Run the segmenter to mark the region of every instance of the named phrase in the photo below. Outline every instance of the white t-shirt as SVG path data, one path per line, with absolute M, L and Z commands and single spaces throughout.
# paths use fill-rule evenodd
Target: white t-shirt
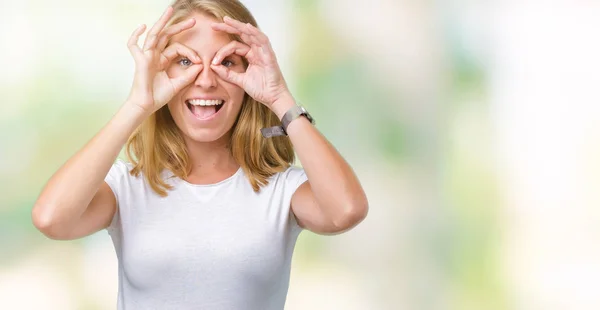
M 218 183 L 209 185 L 193 185 L 177 177 L 167 178 L 173 174 L 165 170 L 162 175 L 167 183 L 175 187 L 163 198 L 154 193 L 141 174 L 137 179 L 128 173 L 133 166 L 118 158 L 105 179 L 115 194 L 118 207 L 116 214 L 107 230 L 113 241 L 118 260 L 118 309 L 155 309 L 282 310 L 284 306 L 288 289 L 292 254 L 298 236 L 301 231 L 290 208 L 291 197 L 295 191 L 307 178 L 303 168 L 292 167 L 271 177 L 267 186 L 255 193 L 241 168 L 232 176 Z

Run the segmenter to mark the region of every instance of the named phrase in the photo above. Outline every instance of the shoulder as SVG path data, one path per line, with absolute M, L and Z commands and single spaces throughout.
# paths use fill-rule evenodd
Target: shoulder
M 290 181 L 297 180 L 301 179 L 306 176 L 304 169 L 301 167 L 292 165 L 285 170 L 286 171 L 281 172 L 282 176 L 283 177 L 287 180 Z
M 130 163 L 118 158 L 112 165 L 107 175 L 107 181 L 118 181 L 130 175 L 130 171 L 133 169 L 133 165 Z
M 130 173 L 134 167 L 134 165 L 119 158 L 112 165 L 104 180 L 111 188 L 117 197 L 126 190 L 132 187 L 138 187 L 133 185 L 144 181 L 141 172 L 138 176 L 134 176 Z
M 115 169 L 120 171 L 123 172 L 128 172 L 133 168 L 133 164 L 124 160 L 120 158 L 117 158 L 115 162 L 113 164 L 111 169 Z
M 273 184 L 277 187 L 282 187 L 293 191 L 306 181 L 307 177 L 304 169 L 301 167 L 291 165 L 283 171 L 277 173 L 271 176 L 269 184 Z

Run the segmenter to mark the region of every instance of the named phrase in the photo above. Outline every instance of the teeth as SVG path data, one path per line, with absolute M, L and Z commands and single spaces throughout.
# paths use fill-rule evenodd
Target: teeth
M 207 106 L 219 105 L 223 103 L 223 101 L 221 100 L 205 100 L 194 99 L 186 101 L 192 105 Z

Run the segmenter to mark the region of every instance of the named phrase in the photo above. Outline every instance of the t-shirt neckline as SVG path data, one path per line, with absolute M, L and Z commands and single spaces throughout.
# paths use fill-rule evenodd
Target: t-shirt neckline
M 228 182 L 232 180 L 242 173 L 242 167 L 240 166 L 233 175 L 230 176 L 222 180 L 215 183 L 207 184 L 194 184 L 187 181 L 181 178 L 177 177 L 178 180 L 183 184 L 193 187 L 212 187 L 220 185 Z

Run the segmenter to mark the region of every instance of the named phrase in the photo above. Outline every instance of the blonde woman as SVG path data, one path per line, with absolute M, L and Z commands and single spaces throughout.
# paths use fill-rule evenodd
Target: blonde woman
M 352 228 L 366 217 L 368 205 L 363 189 L 349 165 L 312 124 L 310 114 L 298 105 L 287 87 L 268 39 L 247 9 L 238 0 L 178 0 L 173 3 L 147 33 L 143 46 L 138 46 L 138 38 L 146 31 L 144 24 L 135 30 L 128 43 L 136 68 L 131 91 L 126 101 L 106 126 L 52 176 L 41 193 L 32 211 L 33 222 L 42 233 L 53 239 L 77 239 L 106 228 L 113 241 L 119 264 L 118 309 L 283 309 L 289 284 L 291 256 L 299 233 L 304 229 L 320 234 L 337 234 Z M 116 158 L 125 145 L 129 163 Z M 295 150 L 304 168 L 293 167 Z

